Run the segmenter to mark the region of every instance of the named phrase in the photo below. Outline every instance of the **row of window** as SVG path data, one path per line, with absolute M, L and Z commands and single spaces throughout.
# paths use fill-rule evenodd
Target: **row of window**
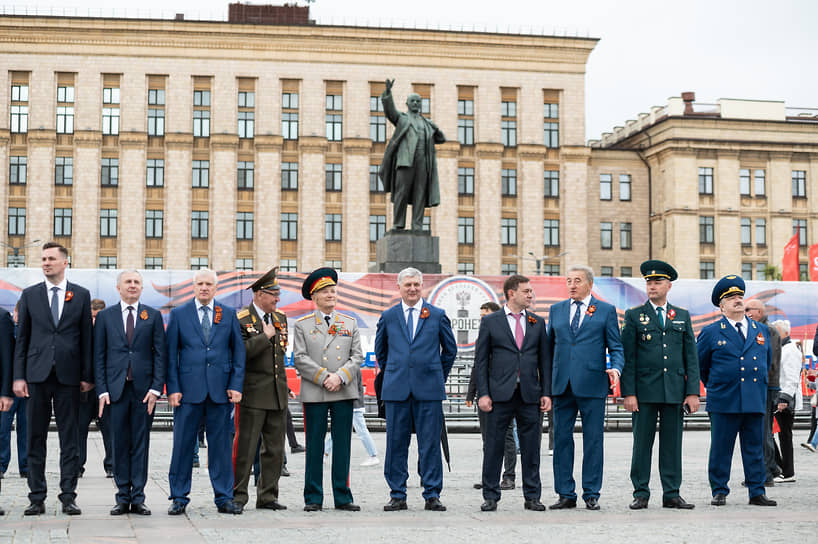
M 458 217 L 458 244 L 473 245 L 474 241 L 475 217 Z M 517 241 L 517 220 L 513 218 L 501 218 L 501 243 L 504 245 L 516 245 Z M 544 219 L 544 246 L 557 247 L 560 245 L 559 236 L 559 219 Z M 370 228 L 372 228 L 372 218 L 377 216 L 370 216 Z
M 739 169 L 739 195 L 744 196 L 766 197 L 766 171 L 763 169 Z M 712 167 L 698 167 L 698 192 L 702 195 L 714 195 L 714 175 Z M 802 170 L 791 170 L 792 196 L 796 198 L 806 198 L 806 171 Z
M 612 200 L 613 177 L 612 174 L 604 173 L 600 175 L 600 200 Z M 619 174 L 619 201 L 631 201 L 631 189 L 632 182 L 631 175 L 627 174 Z
M 755 232 L 755 244 L 759 246 L 766 246 L 766 219 L 762 218 L 757 218 L 754 220 L 750 218 L 740 218 L 740 239 L 742 245 L 747 246 L 752 244 L 753 229 Z M 700 244 L 715 244 L 715 216 L 699 216 L 699 238 Z M 802 248 L 807 246 L 807 219 L 792 219 L 792 235 L 799 234 L 799 244 Z

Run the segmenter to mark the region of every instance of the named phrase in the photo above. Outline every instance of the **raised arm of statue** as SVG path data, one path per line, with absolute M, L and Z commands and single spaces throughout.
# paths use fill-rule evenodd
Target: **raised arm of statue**
M 400 117 L 400 113 L 395 106 L 391 91 L 392 83 L 395 81 L 386 79 L 386 88 L 380 97 L 384 110 L 385 115 L 393 125 L 397 125 Z

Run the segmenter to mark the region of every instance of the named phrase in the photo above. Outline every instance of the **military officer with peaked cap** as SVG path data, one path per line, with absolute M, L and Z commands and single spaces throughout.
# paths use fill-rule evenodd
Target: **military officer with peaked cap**
M 694 334 L 688 310 L 669 304 L 667 295 L 678 275 L 672 266 L 660 260 L 649 260 L 642 263 L 640 270 L 646 282 L 647 302 L 626 311 L 621 334 L 625 361 L 621 379 L 621 387 L 625 408 L 633 413 L 633 447 L 631 469 L 631 478 L 634 488 L 631 509 L 638 510 L 648 507 L 652 451 L 656 433 L 656 422 L 659 417 L 659 470 L 663 490 L 662 505 L 666 508 L 691 509 L 695 506 L 686 502 L 679 494 L 682 477 L 682 450 L 683 406 L 693 413 L 699 408 L 699 367 Z
M 711 442 L 708 471 L 713 498 L 711 504 L 723 507 L 730 490 L 728 484 L 736 436 L 739 435 L 745 480 L 751 504 L 761 506 L 776 506 L 776 502 L 767 498 L 764 487 L 765 469 L 763 458 L 763 416 L 766 405 L 767 383 L 767 364 L 771 357 L 770 335 L 766 326 L 744 315 L 744 302 L 745 282 L 738 275 L 728 275 L 719 280 L 712 291 L 711 301 L 723 314 L 719 320 L 702 329 L 697 342 L 701 378 L 706 388 L 706 408 L 710 415 L 711 427 Z
M 328 412 L 332 421 L 331 432 L 333 443 L 331 476 L 335 510 L 359 511 L 360 507 L 354 503 L 349 483 L 350 447 L 354 401 L 358 396 L 359 369 L 363 357 L 359 332 L 355 318 L 334 311 L 337 300 L 336 285 L 339 277 L 332 268 L 320 268 L 311 273 L 302 284 L 302 297 L 315 303 L 316 310 L 300 318 L 293 327 L 294 363 L 301 376 L 301 399 L 303 403 L 306 447 L 304 495 L 306 511 L 318 511 L 323 509 L 323 454 Z
M 235 470 L 234 501 L 244 506 L 248 501 L 248 486 L 250 474 L 260 438 L 262 442 L 260 454 L 260 474 L 257 491 L 256 509 L 281 510 L 287 508 L 278 502 L 280 477 L 284 461 L 284 454 L 288 393 L 287 378 L 285 368 L 285 352 L 287 344 L 287 319 L 285 314 L 275 309 L 281 292 L 276 276 L 278 267 L 274 267 L 250 286 L 253 293 L 253 302 L 237 313 L 246 352 L 246 360 L 243 396 L 235 411 L 234 464 Z

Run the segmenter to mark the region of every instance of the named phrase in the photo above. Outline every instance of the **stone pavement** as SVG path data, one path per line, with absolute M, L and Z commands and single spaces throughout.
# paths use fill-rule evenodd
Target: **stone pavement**
M 90 433 L 86 476 L 79 481 L 77 502 L 84 514 L 72 518 L 61 513 L 56 496 L 58 485 L 57 439 L 53 432 L 49 438 L 47 514 L 36 517 L 22 516 L 28 503 L 26 482 L 17 475 L 15 457 L 3 482 L 0 503 L 8 512 L 0 521 L 0 542 L 113 543 L 127 542 L 217 543 L 231 541 L 243 544 L 267 543 L 273 540 L 289 543 L 428 542 L 444 538 L 447 543 L 569 541 L 573 543 L 633 540 L 645 542 L 818 542 L 818 456 L 798 446 L 807 431 L 796 431 L 796 483 L 782 484 L 768 490 L 768 496 L 779 501 L 777 509 L 748 506 L 746 491 L 739 485 L 742 478 L 740 455 L 736 453 L 727 507 L 711 507 L 706 468 L 709 440 L 709 431 L 686 431 L 683 497 L 698 506 L 692 512 L 661 509 L 661 490 L 655 468 L 651 485 L 655 494 L 648 510 L 633 512 L 627 508 L 632 496 L 629 475 L 631 436 L 628 432 L 608 432 L 605 437 L 605 475 L 599 512 L 586 511 L 582 506 L 570 511 L 531 512 L 523 510 L 521 488 L 505 492 L 496 513 L 480 513 L 481 494 L 472 488 L 480 473 L 480 438 L 478 434 L 452 434 L 450 440 L 453 458 L 451 473 L 445 467 L 442 499 L 449 512 L 425 512 L 416 474 L 409 479 L 409 511 L 388 513 L 381 510 L 389 495 L 382 474 L 383 466 L 359 467 L 366 454 L 359 440 L 353 435 L 351 485 L 360 513 L 334 512 L 330 495 L 326 497 L 323 512 L 303 513 L 303 454 L 288 455 L 291 478 L 282 478 L 280 500 L 290 508 L 283 512 L 255 511 L 253 490 L 249 507 L 241 517 L 218 514 L 214 505 L 206 467 L 206 449 L 201 451 L 202 468 L 194 470 L 192 500 L 184 517 L 167 516 L 167 475 L 173 434 L 157 431 L 152 434 L 150 476 L 146 499 L 154 515 L 111 517 L 108 512 L 114 503 L 113 481 L 105 478 L 101 463 L 102 440 L 97 432 Z M 555 502 L 550 457 L 542 451 L 543 503 Z M 372 433 L 382 455 L 386 434 Z M 325 490 L 329 489 L 328 464 L 325 471 Z M 577 451 L 581 451 L 581 434 L 576 433 Z M 415 465 L 416 453 L 410 453 L 410 467 Z M 574 473 L 579 477 L 579 462 Z

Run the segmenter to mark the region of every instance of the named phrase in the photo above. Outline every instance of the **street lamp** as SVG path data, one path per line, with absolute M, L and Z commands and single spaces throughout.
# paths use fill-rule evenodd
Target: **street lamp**
M 27 243 L 20 246 L 13 246 L 7 243 L 0 241 L 0 246 L 9 249 L 13 250 L 13 255 L 15 262 L 20 255 L 20 250 L 30 247 L 37 246 L 42 242 L 40 238 Z
M 537 257 L 533 252 L 529 251 L 528 254 L 535 260 L 536 266 L 536 271 L 537 275 L 541 275 L 542 265 L 544 260 L 551 259 L 557 259 L 567 254 L 569 252 L 564 251 L 554 256 L 545 255 Z

